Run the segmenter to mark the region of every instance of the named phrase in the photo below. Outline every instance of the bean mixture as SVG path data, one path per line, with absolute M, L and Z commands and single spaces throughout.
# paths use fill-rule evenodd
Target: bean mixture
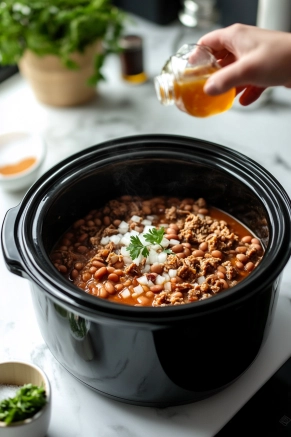
M 67 278 L 85 292 L 97 297 L 127 305 L 160 307 L 185 304 L 209 298 L 234 286 L 252 272 L 260 262 L 263 256 L 263 249 L 260 241 L 246 228 L 239 222 L 219 209 L 208 206 L 204 198 L 194 199 L 190 198 L 184 199 L 165 197 L 144 198 L 126 195 L 110 201 L 103 207 L 97 210 L 92 210 L 87 216 L 76 221 L 72 226 L 61 238 L 51 253 L 51 259 L 55 267 Z M 138 241 L 147 249 L 148 255 L 144 256 L 141 252 L 132 260 L 129 247 L 133 237 L 138 237 Z M 163 233 L 161 244 L 151 244 L 144 239 L 153 229 Z

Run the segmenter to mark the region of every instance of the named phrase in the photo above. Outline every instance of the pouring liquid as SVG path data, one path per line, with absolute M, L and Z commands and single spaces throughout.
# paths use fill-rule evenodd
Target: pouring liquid
M 213 67 L 204 67 L 202 68 L 187 68 L 180 78 L 174 80 L 174 91 L 176 104 L 179 109 L 195 117 L 206 117 L 227 111 L 232 105 L 237 92 L 234 88 L 218 96 L 210 96 L 203 92 L 204 85 L 211 74 L 218 70 Z

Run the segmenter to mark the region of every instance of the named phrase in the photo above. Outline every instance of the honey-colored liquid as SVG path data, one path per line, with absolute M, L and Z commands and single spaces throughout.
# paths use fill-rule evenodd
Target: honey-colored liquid
M 232 105 L 237 92 L 234 88 L 221 95 L 215 96 L 210 96 L 203 92 L 204 84 L 213 72 L 218 71 L 212 67 L 207 68 L 205 67 L 199 71 L 196 69 L 187 69 L 182 78 L 174 82 L 174 91 L 176 103 L 179 108 L 180 109 L 195 117 L 206 117 L 227 111 Z
M 0 174 L 7 176 L 14 174 L 20 173 L 26 170 L 30 167 L 36 162 L 36 158 L 32 157 L 30 158 L 26 158 L 14 164 L 10 164 L 2 167 L 0 167 Z

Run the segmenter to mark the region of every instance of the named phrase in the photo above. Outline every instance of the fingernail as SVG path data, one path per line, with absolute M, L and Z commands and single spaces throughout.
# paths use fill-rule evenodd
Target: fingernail
M 209 78 L 204 86 L 204 92 L 210 95 L 213 95 L 217 93 L 218 91 L 215 83 L 213 79 L 211 77 L 210 80 Z

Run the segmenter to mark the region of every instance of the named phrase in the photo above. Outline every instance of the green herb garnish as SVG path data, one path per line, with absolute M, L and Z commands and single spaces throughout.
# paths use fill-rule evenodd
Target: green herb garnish
M 24 420 L 33 416 L 45 405 L 47 401 L 46 396 L 45 390 L 43 386 L 38 386 L 30 384 L 27 384 L 19 388 L 19 389 L 16 393 L 15 397 L 6 399 L 0 401 L 0 420 L 8 424 L 15 422 Z
M 144 239 L 151 244 L 147 245 L 143 245 L 138 236 L 134 236 L 130 237 L 130 243 L 126 250 L 130 252 L 131 259 L 136 259 L 141 254 L 145 257 L 149 256 L 149 251 L 147 247 L 150 245 L 160 245 L 164 252 L 170 254 L 173 252 L 169 249 L 164 249 L 161 243 L 163 239 L 164 235 L 164 228 L 156 229 L 158 228 L 151 228 L 148 233 L 144 234 Z

